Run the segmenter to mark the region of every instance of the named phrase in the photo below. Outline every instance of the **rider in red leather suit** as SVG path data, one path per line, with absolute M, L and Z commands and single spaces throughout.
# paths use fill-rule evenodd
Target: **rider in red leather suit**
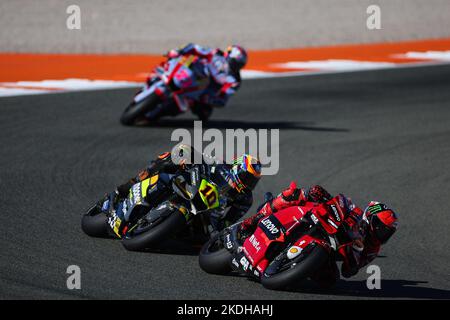
M 351 200 L 343 195 L 338 195 L 345 203 L 344 208 L 347 212 L 346 217 L 340 227 L 340 232 L 344 233 L 350 241 L 342 244 L 338 247 L 338 252 L 343 262 L 341 269 L 341 273 L 343 277 L 348 278 L 356 274 L 358 270 L 368 264 L 378 255 L 382 244 L 385 244 L 396 230 L 397 226 L 397 217 L 395 213 L 385 205 L 377 202 L 372 201 L 364 211 L 352 204 Z M 277 197 L 266 202 L 260 209 L 256 215 L 244 220 L 241 224 L 241 234 L 251 234 L 256 228 L 257 224 L 261 219 L 270 215 L 282 209 L 294 206 L 302 206 L 308 202 L 322 203 L 327 207 L 327 202 L 332 199 L 331 195 L 322 187 L 318 185 L 312 187 L 308 190 L 297 188 L 296 183 L 292 182 L 288 188 L 280 193 Z M 312 279 L 318 282 L 321 286 L 326 287 L 332 286 L 339 278 L 339 272 L 335 260 L 329 259 L 329 261 L 312 276 Z

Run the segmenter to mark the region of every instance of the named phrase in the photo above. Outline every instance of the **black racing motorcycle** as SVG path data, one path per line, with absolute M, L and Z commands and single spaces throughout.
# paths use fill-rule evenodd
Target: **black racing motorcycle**
M 115 201 L 113 195 L 106 199 L 100 209 L 98 204 L 89 209 L 82 217 L 82 229 L 87 235 L 95 237 L 112 237 L 119 238 L 126 249 L 136 251 L 153 248 L 170 238 L 179 238 L 187 237 L 199 239 L 203 239 L 203 243 L 209 239 L 212 229 L 207 212 L 219 208 L 220 186 L 201 171 L 197 165 L 192 168 L 177 175 L 171 175 L 163 173 L 156 174 L 132 186 L 126 199 Z

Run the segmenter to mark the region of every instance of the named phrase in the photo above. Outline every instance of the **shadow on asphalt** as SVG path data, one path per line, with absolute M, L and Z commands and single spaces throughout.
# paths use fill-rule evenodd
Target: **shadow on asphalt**
M 269 129 L 292 130 L 322 131 L 329 132 L 348 132 L 351 130 L 339 128 L 325 127 L 315 126 L 315 122 L 302 122 L 280 121 L 251 121 L 229 120 L 211 120 L 202 123 L 202 128 L 206 129 L 210 128 L 225 129 Z M 138 125 L 137 127 L 152 128 L 187 128 L 185 129 L 193 128 L 194 119 L 163 119 L 156 122 L 150 122 Z
M 349 297 L 368 298 L 387 298 L 410 299 L 423 299 L 446 300 L 450 299 L 450 290 L 425 287 L 419 286 L 428 283 L 427 281 L 401 280 L 382 280 L 381 285 L 381 289 L 368 289 L 365 280 L 339 280 L 333 288 L 326 289 L 319 287 L 313 280 L 302 280 L 297 287 L 279 291 L 295 293 L 321 295 L 328 296 L 332 295 L 339 298 Z M 237 277 L 245 277 L 247 276 L 232 272 L 228 275 L 230 278 Z M 259 282 L 250 278 L 246 278 L 252 282 Z
M 201 245 L 199 244 L 192 243 L 169 239 L 160 244 L 157 248 L 151 248 L 143 250 L 142 252 L 149 253 L 153 253 L 173 255 L 192 256 L 198 256 L 201 249 Z
M 378 289 L 369 290 L 366 285 L 366 281 L 352 281 L 340 280 L 333 289 L 321 289 L 312 284 L 305 286 L 305 287 L 293 290 L 293 292 L 314 294 L 333 295 L 342 297 L 385 298 L 392 298 L 409 299 L 413 298 L 422 299 L 450 299 L 450 290 L 425 287 L 419 286 L 428 283 L 427 281 L 401 280 L 382 280 L 381 285 L 381 289 L 377 290 Z

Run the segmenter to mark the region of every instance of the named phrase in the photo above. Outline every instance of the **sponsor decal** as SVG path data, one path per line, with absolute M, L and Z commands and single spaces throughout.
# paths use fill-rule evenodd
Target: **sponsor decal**
M 193 170 L 191 173 L 191 184 L 194 186 L 196 186 L 198 179 L 198 174 L 197 170 Z
M 292 246 L 288 251 L 287 253 L 287 257 L 290 259 L 292 259 L 296 257 L 301 253 L 303 249 L 300 247 L 296 246 Z
M 278 238 L 280 235 L 282 230 L 282 226 L 278 219 L 277 218 L 273 216 L 269 216 L 261 221 L 260 223 L 260 227 L 269 239 L 273 240 L 274 239 Z
M 135 203 L 137 203 L 141 201 L 141 184 L 135 184 L 132 188 L 132 193 L 134 200 Z
M 241 264 L 244 271 L 248 271 L 247 270 L 250 264 L 246 257 L 244 255 L 240 260 L 240 264 Z
M 108 223 L 111 228 L 114 232 L 114 233 L 120 237 L 121 237 L 120 232 L 119 234 L 119 229 L 122 223 L 122 221 L 117 215 L 115 212 L 113 212 L 111 217 L 108 218 Z
M 341 220 L 340 215 L 335 205 L 331 205 L 332 210 L 334 214 L 336 221 L 340 222 Z
M 230 235 L 228 234 L 225 239 L 226 241 L 226 247 L 227 249 L 231 249 L 233 247 L 230 237 Z
M 314 224 L 318 224 L 319 222 L 318 218 L 313 214 L 311 214 L 311 218 Z
M 329 224 L 333 226 L 333 227 L 337 229 L 339 227 L 331 220 L 329 219 L 327 220 Z
M 261 251 L 260 250 L 260 243 L 259 243 L 254 235 L 252 235 L 249 239 L 250 242 L 257 252 Z
M 262 223 L 271 234 L 275 234 L 279 233 L 279 229 L 269 220 L 266 220 L 262 222 Z
M 382 210 L 386 210 L 387 209 L 386 205 L 378 203 L 375 205 L 373 205 L 368 208 L 368 210 L 371 214 L 375 214 L 382 211 Z

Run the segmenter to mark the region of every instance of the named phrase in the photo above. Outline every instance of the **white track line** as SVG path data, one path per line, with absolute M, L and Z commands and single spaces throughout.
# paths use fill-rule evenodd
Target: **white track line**
M 281 77 L 304 76 L 350 72 L 399 68 L 406 68 L 448 64 L 450 61 L 450 51 L 429 51 L 425 52 L 409 52 L 399 55 L 395 55 L 396 58 L 405 58 L 424 59 L 424 61 L 401 63 L 361 61 L 341 59 L 332 59 L 312 61 L 293 61 L 284 63 L 272 64 L 273 67 L 289 69 L 301 69 L 301 71 L 269 72 L 247 69 L 242 71 L 242 79 L 249 79 L 274 78 Z M 63 80 L 25 81 L 11 82 L 6 82 L 0 83 L 0 97 L 56 93 L 78 91 L 82 91 L 140 87 L 142 83 L 126 81 L 75 79 L 65 79 Z

